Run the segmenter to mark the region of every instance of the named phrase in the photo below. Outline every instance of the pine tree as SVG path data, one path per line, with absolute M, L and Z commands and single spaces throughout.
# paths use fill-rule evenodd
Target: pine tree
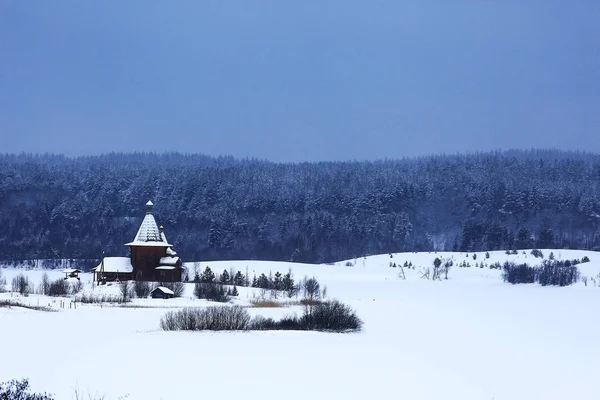
M 230 281 L 230 276 L 227 270 L 225 269 L 221 275 L 220 278 L 220 282 L 223 284 L 228 284 Z
M 238 291 L 237 286 L 234 286 L 232 291 L 231 294 L 233 296 L 239 296 L 239 292 Z
M 245 278 L 243 274 L 239 271 L 237 271 L 234 276 L 233 280 L 233 284 L 239 286 L 244 286 L 245 284 Z
M 213 271 L 207 266 L 203 272 L 200 277 L 200 281 L 203 283 L 213 283 L 215 280 L 215 275 Z

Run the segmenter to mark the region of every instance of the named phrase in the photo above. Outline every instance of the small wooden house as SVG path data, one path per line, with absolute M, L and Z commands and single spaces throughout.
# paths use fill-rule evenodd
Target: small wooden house
M 151 297 L 154 298 L 159 298 L 166 299 L 173 298 L 175 293 L 171 290 L 165 287 L 160 286 L 151 291 Z

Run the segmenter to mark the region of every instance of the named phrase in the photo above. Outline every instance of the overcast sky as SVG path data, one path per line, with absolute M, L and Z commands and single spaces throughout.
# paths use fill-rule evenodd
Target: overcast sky
M 532 147 L 579 149 L 600 152 L 600 0 L 510 0 L 296 1 L 154 0 L 50 1 L 0 0 L 0 152 L 49 152 L 79 155 L 118 151 L 177 151 L 262 158 L 277 161 L 372 159 L 505 148 Z

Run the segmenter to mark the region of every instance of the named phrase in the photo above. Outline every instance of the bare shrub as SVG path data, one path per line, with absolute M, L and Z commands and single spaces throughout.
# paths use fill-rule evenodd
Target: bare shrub
M 141 298 L 146 298 L 150 295 L 152 288 L 149 282 L 141 281 L 135 281 L 133 285 L 133 289 L 136 297 Z
M 49 283 L 47 291 L 47 295 L 55 297 L 63 297 L 69 295 L 69 285 L 67 281 L 61 278 L 56 280 Z
M 320 285 L 316 278 L 314 277 L 311 278 L 305 277 L 302 284 L 304 296 L 304 299 L 312 302 L 320 300 L 321 294 Z
M 3 273 L 1 269 L 0 270 L 0 293 L 3 293 L 5 291 L 6 285 L 6 280 L 3 276 Z
M 121 296 L 121 300 L 123 303 L 128 302 L 130 301 L 131 295 L 131 286 L 130 281 L 122 281 L 119 285 L 119 291 Z
M 300 324 L 308 330 L 313 330 L 339 332 L 361 331 L 363 323 L 352 308 L 345 304 L 337 300 L 331 300 L 319 304 L 313 307 L 310 311 L 307 308 L 300 320 Z
M 12 291 L 20 294 L 26 296 L 31 292 L 31 288 L 32 288 L 31 284 L 29 280 L 25 275 L 21 274 L 20 274 L 13 278 L 12 283 Z
M 45 295 L 47 295 L 49 290 L 50 282 L 48 275 L 45 271 L 42 276 L 40 285 L 39 290 L 40 294 Z
M 181 310 L 168 312 L 161 318 L 160 325 L 161 329 L 166 330 L 212 330 L 216 331 L 223 330 L 245 330 L 249 327 L 250 316 L 247 310 L 240 306 L 214 306 L 205 308 L 185 308 Z
M 582 275 L 581 280 L 584 284 L 586 286 L 587 286 L 588 278 L 587 276 L 583 276 Z

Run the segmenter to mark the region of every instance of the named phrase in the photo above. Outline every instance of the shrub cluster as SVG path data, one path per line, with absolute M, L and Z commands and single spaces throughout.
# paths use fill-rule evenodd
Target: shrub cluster
M 160 323 L 161 329 L 168 331 L 181 330 L 246 330 L 250 322 L 250 316 L 247 310 L 240 306 L 214 306 L 205 308 L 185 308 L 181 310 L 167 312 L 161 319 Z
M 545 260 L 540 267 L 532 267 L 527 264 L 517 264 L 510 262 L 506 262 L 503 267 L 503 281 L 514 284 L 529 283 L 538 283 L 544 286 L 552 285 L 555 286 L 568 286 L 578 281 L 580 274 L 578 269 L 571 261 L 549 260 Z
M 133 289 L 134 293 L 137 298 L 147 298 L 150 294 L 152 290 L 152 287 L 150 283 L 145 281 L 135 281 L 133 285 Z
M 46 290 L 46 294 L 50 296 L 57 297 L 63 297 L 69 295 L 70 289 L 69 283 L 65 280 L 61 278 L 54 281 L 49 282 Z
M 513 284 L 534 283 L 536 280 L 536 268 L 532 267 L 525 263 L 521 264 L 516 264 L 508 261 L 504 263 L 503 270 L 503 281 Z
M 278 321 L 260 316 L 251 318 L 247 310 L 240 306 L 215 306 L 204 308 L 187 308 L 177 311 L 170 311 L 162 317 L 160 323 L 161 329 L 169 331 L 176 330 L 314 330 L 319 331 L 342 332 L 361 331 L 363 323 L 353 310 L 348 306 L 336 300 L 332 300 L 305 307 L 303 314 L 299 317 L 294 315 L 284 317 Z

